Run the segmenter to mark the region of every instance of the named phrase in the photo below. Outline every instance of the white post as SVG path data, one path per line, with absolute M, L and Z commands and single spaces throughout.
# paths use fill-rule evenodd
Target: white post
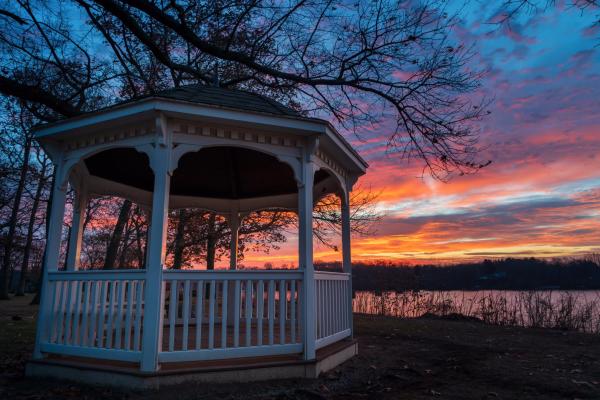
M 83 231 L 83 226 L 85 219 L 85 214 L 88 202 L 88 195 L 87 190 L 82 186 L 76 194 L 76 198 L 73 207 L 73 213 L 70 238 L 69 237 L 68 251 L 66 263 L 66 269 L 69 271 L 74 271 L 79 269 L 80 263 L 81 248 Z
M 52 195 L 52 202 L 50 210 L 45 254 L 43 269 L 42 286 L 41 291 L 40 308 L 37 325 L 35 348 L 33 355 L 33 359 L 41 359 L 43 356 L 40 349 L 40 345 L 47 340 L 49 323 L 52 316 L 51 314 L 52 298 L 53 293 L 48 291 L 48 273 L 57 271 L 59 259 L 66 198 L 66 182 L 62 166 L 62 160 L 58 160 L 58 165 L 55 165 L 55 172 Z
M 348 319 L 350 326 L 351 333 L 353 334 L 353 328 L 352 285 L 351 243 L 350 207 L 349 198 L 350 186 L 346 185 L 346 190 L 342 192 L 341 197 L 342 239 L 343 272 L 350 274 L 348 285 Z
M 313 260 L 312 222 L 313 202 L 313 190 L 315 166 L 313 159 L 315 150 L 318 144 L 317 140 L 313 139 L 305 149 L 302 161 L 302 181 L 299 186 L 298 197 L 299 241 L 299 264 L 304 269 L 303 324 L 304 360 L 313 360 L 316 356 L 316 321 L 315 284 Z
M 171 148 L 169 144 L 156 144 L 151 160 L 151 165 L 154 172 L 154 187 L 150 228 L 147 246 L 146 271 L 146 278 L 144 294 L 144 309 L 142 347 L 142 357 L 140 369 L 146 373 L 158 370 L 158 354 L 161 350 L 162 342 L 162 323 L 163 313 L 162 306 L 163 302 L 162 295 L 162 271 L 165 259 L 166 249 L 166 239 L 170 181 L 171 176 L 170 165 Z

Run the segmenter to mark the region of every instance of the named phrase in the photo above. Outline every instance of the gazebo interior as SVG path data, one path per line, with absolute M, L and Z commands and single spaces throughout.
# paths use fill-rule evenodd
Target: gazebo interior
M 297 195 L 298 185 L 292 169 L 289 165 L 266 153 L 240 147 L 220 146 L 204 148 L 198 151 L 186 153 L 181 157 L 171 177 L 169 195 L 174 196 L 235 200 L 272 197 L 284 195 Z M 132 148 L 115 148 L 96 153 L 83 160 L 87 175 L 123 185 L 149 193 L 153 192 L 154 176 L 147 155 Z M 314 186 L 319 188 L 316 199 L 331 193 L 337 194 L 340 190 L 339 185 L 331 174 L 323 169 L 315 172 Z M 267 200 L 262 208 L 277 208 L 296 209 L 279 203 L 275 197 L 271 203 Z M 98 190 L 98 194 L 112 195 L 107 190 Z

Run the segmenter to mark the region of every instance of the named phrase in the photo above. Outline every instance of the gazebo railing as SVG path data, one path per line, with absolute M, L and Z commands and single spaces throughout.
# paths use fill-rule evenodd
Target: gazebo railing
M 351 335 L 351 317 L 349 303 L 351 301 L 350 290 L 350 274 L 346 273 L 331 272 L 315 271 L 316 315 L 316 326 L 317 330 L 316 335 L 316 349 L 321 348 Z
M 45 352 L 86 357 L 133 361 L 139 361 L 141 353 L 141 334 L 143 321 L 144 271 L 88 271 L 66 272 L 49 272 L 47 289 L 50 293 L 50 311 L 45 333 L 45 340 L 41 345 L 41 350 Z
M 255 271 L 213 271 L 169 270 L 162 273 L 159 340 L 158 345 L 158 362 L 208 360 L 301 353 L 304 347 L 303 336 L 304 271 L 299 270 Z M 135 362 L 141 361 L 146 287 L 146 270 L 95 271 L 49 272 L 46 288 L 50 302 L 45 304 L 48 316 L 40 343 L 40 350 L 44 353 Z M 346 273 L 315 272 L 315 296 L 316 348 L 321 348 L 351 335 L 350 292 L 350 275 Z
M 159 355 L 159 361 L 180 361 L 205 360 L 296 353 L 302 352 L 301 316 L 302 304 L 302 286 L 303 273 L 299 271 L 184 271 L 167 271 L 163 272 L 164 333 L 162 349 Z

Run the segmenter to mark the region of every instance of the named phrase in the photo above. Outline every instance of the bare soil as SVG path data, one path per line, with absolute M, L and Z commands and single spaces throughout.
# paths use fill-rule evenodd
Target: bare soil
M 432 317 L 416 319 L 400 319 L 361 315 L 355 315 L 355 329 L 360 355 L 316 380 L 299 379 L 239 384 L 189 384 L 163 388 L 159 391 L 139 392 L 81 385 L 69 382 L 24 378 L 24 366 L 31 353 L 35 334 L 36 307 L 28 306 L 28 297 L 0 302 L 0 399 L 216 399 L 220 400 L 233 399 L 600 399 L 600 336 L 573 332 L 493 326 L 458 317 L 447 319 Z

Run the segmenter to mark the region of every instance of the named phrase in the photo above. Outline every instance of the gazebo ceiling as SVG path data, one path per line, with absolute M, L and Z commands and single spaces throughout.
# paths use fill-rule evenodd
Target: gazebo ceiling
M 297 185 L 291 168 L 274 157 L 257 151 L 236 147 L 211 147 L 192 153 L 185 154 L 179 161 L 178 167 L 173 174 L 170 187 L 170 194 L 183 196 L 228 199 L 242 199 L 290 194 L 297 192 Z M 147 156 L 131 148 L 117 148 L 98 153 L 86 159 L 85 164 L 90 174 L 95 176 L 150 192 L 153 190 L 154 177 Z M 326 179 L 329 175 L 326 171 L 320 170 L 315 174 L 315 185 Z
M 116 148 L 97 153 L 85 159 L 84 162 L 90 174 L 102 178 L 140 189 L 152 191 L 154 183 L 154 176 L 149 164 L 148 156 L 131 148 Z

